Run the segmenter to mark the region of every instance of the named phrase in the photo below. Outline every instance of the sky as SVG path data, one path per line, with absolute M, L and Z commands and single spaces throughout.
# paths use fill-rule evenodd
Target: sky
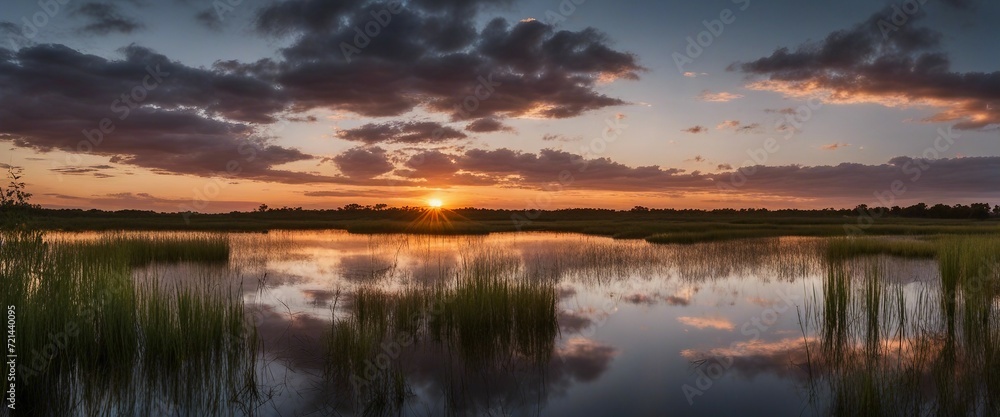
M 33 0 L 5 2 L 0 18 L 0 168 L 21 168 L 34 202 L 45 207 L 217 212 L 272 207 L 335 208 L 349 203 L 420 207 L 437 198 L 447 207 L 553 209 L 569 207 L 806 208 L 1000 202 L 1000 64 L 995 43 L 999 36 L 1000 1 L 942 0 L 807 2 L 788 0 L 629 1 L 573 0 L 410 0 L 399 3 L 367 0 L 125 0 L 119 1 Z

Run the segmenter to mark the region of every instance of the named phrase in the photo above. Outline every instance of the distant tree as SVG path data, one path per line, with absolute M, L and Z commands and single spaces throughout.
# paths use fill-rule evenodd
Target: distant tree
M 258 207 L 257 211 L 263 213 L 268 211 L 268 207 L 266 204 L 262 204 Z
M 977 219 L 987 219 L 990 215 L 990 207 L 988 203 L 972 203 L 970 209 L 970 217 Z
M 1000 205 L 995 205 L 992 211 L 993 215 L 996 216 L 1000 217 Z
M 25 182 L 20 181 L 23 176 L 22 169 L 12 167 L 8 167 L 8 176 L 10 182 L 7 188 L 0 187 L 0 208 L 7 209 L 19 209 L 38 208 L 38 206 L 30 204 L 32 194 L 25 191 L 26 186 Z

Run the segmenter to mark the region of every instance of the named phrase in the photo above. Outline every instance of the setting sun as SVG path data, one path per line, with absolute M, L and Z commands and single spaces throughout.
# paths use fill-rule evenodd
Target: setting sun
M 432 199 L 428 200 L 428 206 L 432 208 L 440 208 L 444 205 L 443 204 L 442 200 L 438 199 Z

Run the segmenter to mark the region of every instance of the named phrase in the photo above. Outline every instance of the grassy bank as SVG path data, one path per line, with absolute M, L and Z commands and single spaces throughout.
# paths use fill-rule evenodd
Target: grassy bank
M 361 234 L 399 233 L 449 235 L 464 234 L 474 235 L 503 232 L 531 231 L 571 232 L 627 239 L 645 239 L 654 243 L 691 243 L 761 237 L 792 236 L 843 236 L 861 233 L 871 236 L 891 235 L 922 236 L 942 234 L 959 235 L 1000 233 L 1000 220 L 961 220 L 885 217 L 861 228 L 857 216 L 831 215 L 784 215 L 780 213 L 750 214 L 660 214 L 621 212 L 609 210 L 572 210 L 535 213 L 530 220 L 524 212 L 491 210 L 460 209 L 406 213 L 369 211 L 293 211 L 277 213 L 246 213 L 185 215 L 181 214 L 134 212 L 119 213 L 97 212 L 82 212 L 72 218 L 56 211 L 42 211 L 32 215 L 33 227 L 49 230 L 80 231 L 132 230 L 151 231 L 205 231 L 258 232 L 272 230 L 309 230 L 338 229 Z

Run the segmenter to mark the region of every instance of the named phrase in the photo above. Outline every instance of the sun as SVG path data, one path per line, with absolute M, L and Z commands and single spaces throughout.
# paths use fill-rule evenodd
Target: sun
M 438 209 L 442 207 L 444 205 L 443 204 L 442 200 L 438 199 L 429 199 L 427 203 L 430 208 Z

